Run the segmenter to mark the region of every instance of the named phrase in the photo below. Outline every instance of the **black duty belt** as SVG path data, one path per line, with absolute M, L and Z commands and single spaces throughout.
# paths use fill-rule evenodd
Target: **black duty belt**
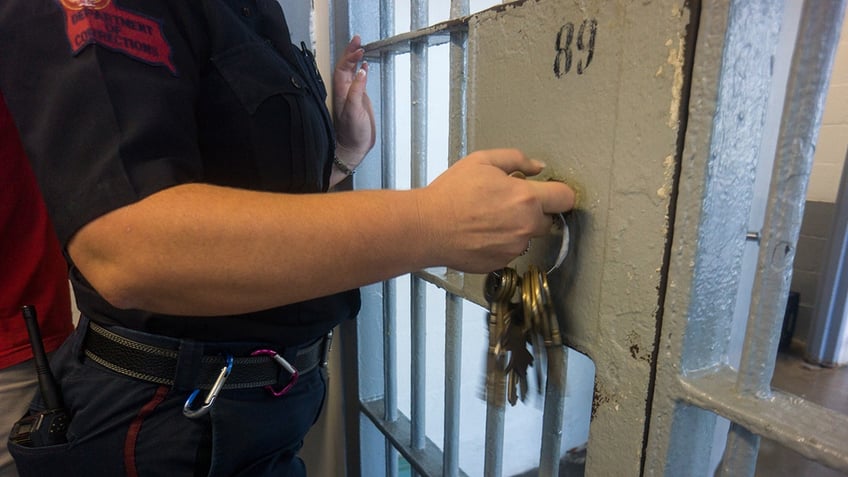
M 91 360 L 111 370 L 138 379 L 173 387 L 178 370 L 179 350 L 156 346 L 134 340 L 113 332 L 93 322 L 89 322 L 89 328 L 84 340 L 84 353 Z M 261 350 L 261 354 L 255 356 L 229 357 L 232 361 L 228 364 L 228 357 L 221 355 L 205 355 L 200 358 L 199 369 L 194 380 L 194 387 L 198 389 L 212 389 L 220 379 L 222 368 L 231 364 L 231 372 L 221 389 L 243 389 L 272 386 L 289 381 L 291 371 L 284 368 L 280 356 L 267 350 Z M 326 364 L 326 356 L 329 350 L 330 335 L 298 349 L 291 363 L 301 375 Z

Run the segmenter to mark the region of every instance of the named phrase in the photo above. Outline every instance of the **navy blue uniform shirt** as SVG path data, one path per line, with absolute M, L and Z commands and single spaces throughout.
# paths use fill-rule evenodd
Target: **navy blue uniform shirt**
M 108 212 L 137 201 L 166 188 L 185 183 L 204 183 L 255 190 L 294 193 L 326 192 L 331 170 L 334 142 L 331 120 L 324 104 L 326 93 L 310 52 L 292 46 L 282 10 L 275 0 L 3 0 L 0 10 L 0 82 L 34 168 L 61 242 L 66 248 L 69 238 L 85 224 Z M 181 338 L 216 341 L 270 341 L 284 345 L 300 343 L 323 334 L 344 319 L 353 317 L 360 307 L 358 290 L 246 315 L 197 318 L 162 315 L 139 310 L 118 310 L 107 303 L 71 264 L 71 277 L 80 311 L 94 321 Z

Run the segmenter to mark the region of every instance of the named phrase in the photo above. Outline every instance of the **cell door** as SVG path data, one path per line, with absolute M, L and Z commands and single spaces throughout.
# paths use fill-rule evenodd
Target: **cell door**
M 378 112 L 379 143 L 354 179 L 357 189 L 421 187 L 468 151 L 492 147 L 517 147 L 548 164 L 543 180 L 565 180 L 579 192 L 578 206 L 566 219 L 570 233 L 568 259 L 548 276 L 566 347 L 542 386 L 547 391 L 516 407 L 493 408 L 479 398 L 487 340 L 482 277 L 435 268 L 363 289 L 363 310 L 354 327 L 344 331 L 349 475 L 559 475 L 619 476 L 640 475 L 711 475 L 725 437 L 716 432 L 717 415 L 733 422 L 720 468 L 727 475 L 752 475 L 759 435 L 770 437 L 832 467 L 848 469 L 846 417 L 769 389 L 780 326 L 777 312 L 786 294 L 820 110 L 845 1 L 811 2 L 804 8 L 781 127 L 765 224 L 761 233 L 748 230 L 778 37 L 784 4 L 768 0 L 736 2 L 527 0 L 504 3 L 365 0 L 333 2 L 335 44 L 340 46 L 354 33 L 362 34 L 371 68 L 369 92 Z M 744 249 L 753 243 L 760 252 L 749 309 L 741 363 L 729 363 Z M 517 268 L 548 257 L 542 252 L 516 262 Z

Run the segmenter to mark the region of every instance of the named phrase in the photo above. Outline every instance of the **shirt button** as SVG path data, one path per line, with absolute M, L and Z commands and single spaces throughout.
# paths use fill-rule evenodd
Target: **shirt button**
M 252 16 L 251 15 L 251 11 L 249 7 L 243 7 L 241 10 L 242 15 L 246 17 Z
M 301 87 L 301 85 L 299 81 L 294 77 L 292 77 L 291 80 L 292 85 L 296 88 L 300 89 Z

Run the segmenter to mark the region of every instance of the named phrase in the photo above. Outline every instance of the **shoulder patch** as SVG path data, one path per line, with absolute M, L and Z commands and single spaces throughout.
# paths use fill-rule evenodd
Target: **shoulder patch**
M 58 0 L 65 14 L 67 35 L 71 48 L 72 54 L 76 55 L 88 45 L 97 44 L 153 66 L 165 66 L 174 75 L 178 75 L 173 62 L 171 48 L 163 34 L 161 22 L 143 15 L 118 7 L 113 0 Z

